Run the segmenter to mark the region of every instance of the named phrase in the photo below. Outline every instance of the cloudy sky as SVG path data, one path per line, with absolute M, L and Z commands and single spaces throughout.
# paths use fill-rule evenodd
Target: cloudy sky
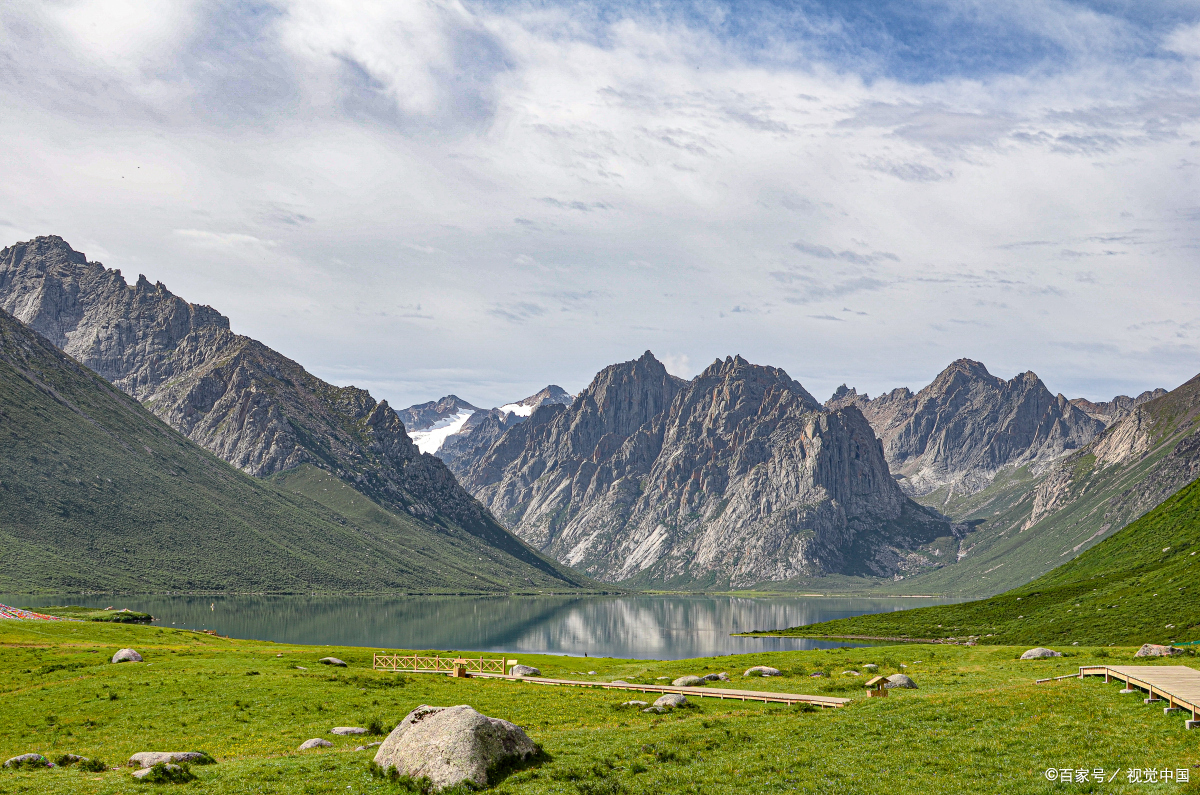
M 714 358 L 734 354 L 782 367 L 822 398 L 843 381 L 871 394 L 903 384 L 918 389 L 954 358 L 974 357 L 1005 378 L 1031 368 L 1055 391 L 1095 398 L 1180 383 L 1200 371 L 1200 7 L 1195 0 L 1124 2 L 862 0 L 632 3 L 281 0 L 261 2 L 5 0 L 0 9 L 0 244 L 52 233 L 132 279 L 139 273 L 230 316 L 234 329 L 265 341 L 331 382 L 363 386 L 401 406 L 453 393 L 484 407 L 519 398 L 551 382 L 577 392 L 601 366 L 652 350 L 678 375 L 692 376 Z

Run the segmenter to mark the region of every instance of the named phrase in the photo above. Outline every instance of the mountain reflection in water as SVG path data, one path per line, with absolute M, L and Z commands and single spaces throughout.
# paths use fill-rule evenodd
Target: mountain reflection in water
M 0 596 L 1 603 L 33 607 L 70 603 L 101 608 L 111 605 L 152 613 L 158 626 L 213 630 L 222 635 L 290 643 L 373 647 L 381 649 L 496 651 L 652 659 L 678 659 L 726 654 L 863 645 L 796 638 L 733 638 L 729 633 L 796 626 L 859 614 L 885 612 L 947 602 L 941 599 L 891 598 L 686 596 L 643 595 L 614 597 L 457 597 L 207 596 L 82 596 L 78 595 Z

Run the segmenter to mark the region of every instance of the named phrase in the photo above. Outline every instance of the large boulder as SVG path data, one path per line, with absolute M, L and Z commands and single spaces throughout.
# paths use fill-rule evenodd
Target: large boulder
M 1023 660 L 1057 657 L 1062 657 L 1062 653 L 1048 648 L 1038 647 L 1029 650 L 1023 653 L 1019 659 Z
M 653 706 L 657 708 L 675 708 L 684 706 L 688 704 L 686 697 L 681 694 L 673 693 L 669 693 L 663 695 L 654 702 Z
M 362 735 L 367 734 L 367 729 L 360 727 L 333 727 L 330 731 L 330 733 L 343 736 L 354 735 Z
M 723 672 L 719 673 L 712 673 L 701 677 L 704 682 L 723 681 L 730 681 L 730 678 L 727 672 Z
M 323 664 L 341 667 L 347 667 L 347 663 L 335 657 L 326 657 L 318 660 L 318 662 Z
M 1135 655 L 1135 657 L 1153 657 L 1174 656 L 1184 654 L 1183 650 L 1171 646 L 1152 644 L 1144 644 Z
M 194 764 L 207 764 L 215 762 L 207 753 L 196 751 L 189 752 L 139 752 L 130 757 L 128 763 L 129 767 L 149 768 L 157 764 L 185 763 Z
M 897 673 L 887 677 L 887 681 L 884 688 L 894 688 L 917 689 L 917 686 L 911 678 L 904 674 Z
M 497 764 L 509 760 L 525 760 L 537 755 L 539 750 L 521 728 L 507 721 L 486 716 L 467 705 L 436 707 L 421 705 L 408 714 L 383 742 L 374 758 L 374 762 L 383 769 L 394 768 L 401 774 L 418 779 L 426 776 L 438 790 L 468 782 L 469 786 L 484 787 L 489 786 L 488 769 Z
M 773 667 L 759 665 L 761 666 L 754 666 L 746 670 L 743 675 L 744 677 L 753 676 L 781 676 L 782 672 L 778 669 Z
M 306 741 L 299 746 L 297 750 L 308 750 L 318 748 L 331 747 L 333 744 L 329 741 L 322 738 L 313 738 Z
M 143 662 L 142 656 L 132 648 L 124 648 L 115 653 L 111 659 L 111 663 L 132 662 Z
M 10 758 L 2 765 L 6 768 L 18 769 L 21 768 L 43 768 L 52 766 L 48 759 L 40 753 L 27 753 Z
M 512 667 L 511 672 L 512 676 L 541 676 L 540 669 L 530 666 L 518 664 Z
M 686 675 L 673 680 L 672 685 L 678 687 L 687 687 L 698 686 L 703 683 L 704 680 L 700 677 L 692 675 Z

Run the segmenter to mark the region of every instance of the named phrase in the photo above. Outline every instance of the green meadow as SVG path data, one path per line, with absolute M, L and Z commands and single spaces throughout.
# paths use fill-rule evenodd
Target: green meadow
M 386 731 L 417 705 L 466 705 L 521 725 L 547 754 L 539 765 L 514 772 L 490 788 L 495 793 L 561 793 L 584 795 L 632 793 L 955 793 L 1200 792 L 1200 731 L 1185 731 L 1182 720 L 1094 678 L 1035 685 L 1034 679 L 1074 672 L 1081 663 L 1133 663 L 1133 648 L 1070 648 L 1062 659 L 1020 662 L 1018 647 L 907 644 L 821 651 L 768 653 L 667 662 L 509 654 L 549 676 L 599 681 L 653 682 L 690 673 L 729 671 L 736 687 L 842 696 L 854 699 L 846 708 L 828 709 L 709 699 L 661 716 L 618 706 L 635 695 L 614 691 L 371 671 L 372 649 L 285 645 L 145 626 L 79 622 L 3 621 L 0 629 L 0 759 L 27 752 L 84 754 L 114 767 L 98 774 L 67 768 L 0 772 L 0 793 L 127 793 L 163 788 L 206 793 L 385 793 L 405 790 L 369 774 L 372 752 L 353 748 L 382 737 L 338 737 L 328 733 L 333 726 L 380 724 Z M 218 762 L 192 768 L 198 779 L 185 785 L 137 783 L 123 764 L 135 751 L 202 750 Z M 875 663 L 882 673 L 905 672 L 919 684 L 918 690 L 892 690 L 887 698 L 864 698 L 863 677 L 845 673 Z M 1196 784 L 1129 784 L 1127 769 L 1194 770 Z M 1119 772 L 1111 784 L 1051 782 L 1044 776 L 1047 768 Z M 781 668 L 784 677 L 743 680 L 741 672 L 755 663 Z M 111 665 L 108 658 L 121 647 L 137 648 L 146 661 Z M 311 737 L 326 737 L 334 747 L 301 753 L 296 746 Z M 350 663 L 345 669 L 318 665 L 318 658 L 333 655 Z

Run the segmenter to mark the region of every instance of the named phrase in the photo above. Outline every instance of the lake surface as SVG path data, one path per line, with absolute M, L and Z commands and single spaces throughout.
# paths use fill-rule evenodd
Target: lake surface
M 25 607 L 71 604 L 102 608 L 112 606 L 147 612 L 155 616 L 155 625 L 214 630 L 221 635 L 299 644 L 360 646 L 380 649 L 451 650 L 551 654 L 667 660 L 741 653 L 866 645 L 795 638 L 733 638 L 730 633 L 791 627 L 844 617 L 946 603 L 953 600 L 906 598 L 675 596 L 642 595 L 615 597 L 363 597 L 281 596 L 100 596 L 60 595 L 40 596 L 0 595 L 0 603 Z

